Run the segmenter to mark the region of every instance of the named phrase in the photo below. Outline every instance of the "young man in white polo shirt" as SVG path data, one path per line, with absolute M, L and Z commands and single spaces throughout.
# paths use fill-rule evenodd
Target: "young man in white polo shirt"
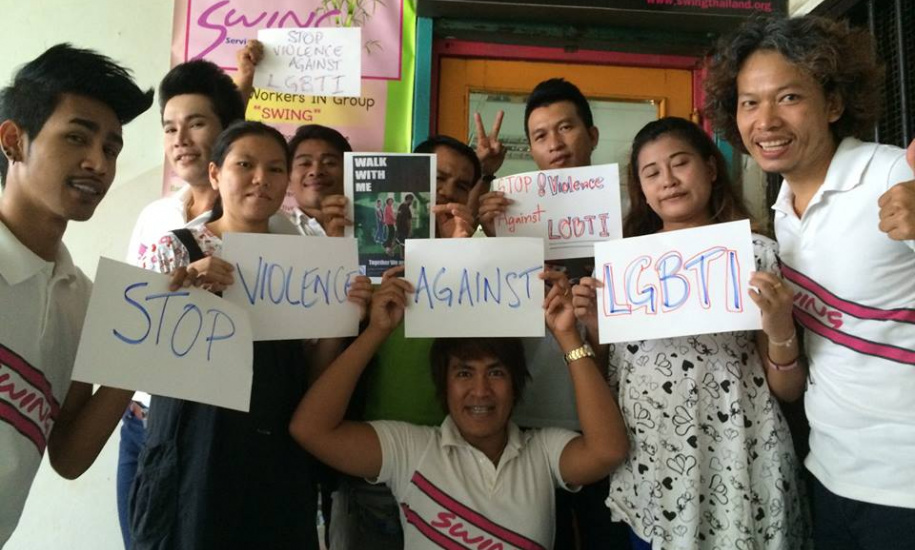
M 871 132 L 881 100 L 882 73 L 876 63 L 873 39 L 864 31 L 850 31 L 846 24 L 806 16 L 798 19 L 754 19 L 724 41 L 711 64 L 707 86 L 709 115 L 731 141 L 747 150 L 765 171 L 782 174 L 784 182 L 773 209 L 783 275 L 795 290 L 795 318 L 802 327 L 810 369 L 805 405 L 811 428 L 810 451 L 805 464 L 814 477 L 814 527 L 816 548 L 843 549 L 915 549 L 915 389 L 915 241 L 895 239 L 881 231 L 879 202 L 891 187 L 914 178 L 902 149 L 857 140 Z
M 560 428 L 533 429 L 523 432 L 510 420 L 513 408 L 522 397 L 528 374 L 521 341 L 510 338 L 436 339 L 430 354 L 432 375 L 437 395 L 448 414 L 441 426 L 433 427 L 395 421 L 349 422 L 343 416 L 360 375 L 380 346 L 401 323 L 412 284 L 388 273 L 372 298 L 370 325 L 325 371 L 302 400 L 289 427 L 294 438 L 319 459 L 341 471 L 389 485 L 400 506 L 405 549 L 442 548 L 552 548 L 554 543 L 554 487 L 570 490 L 603 477 L 623 460 L 628 450 L 628 440 L 622 418 L 611 391 L 577 329 L 569 297 L 557 283 L 544 298 L 545 320 L 565 356 L 566 369 L 573 379 L 582 434 Z
M 0 176 L 4 189 L 0 202 L 0 547 L 9 539 L 19 517 L 44 451 L 47 447 L 52 465 L 63 477 L 76 478 L 92 464 L 130 400 L 131 392 L 102 387 L 93 395 L 92 385 L 69 380 L 92 283 L 73 262 L 62 240 L 68 222 L 88 220 L 114 180 L 117 158 L 123 146 L 122 127 L 150 107 L 153 95 L 138 88 L 127 71 L 102 55 L 63 44 L 55 46 L 21 68 L 9 86 L 0 91 Z

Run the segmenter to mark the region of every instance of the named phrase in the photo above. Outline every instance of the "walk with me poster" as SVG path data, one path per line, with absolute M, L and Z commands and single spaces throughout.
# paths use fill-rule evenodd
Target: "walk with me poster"
M 431 238 L 433 234 L 431 207 L 435 204 L 436 160 L 434 154 L 344 153 L 344 191 L 348 200 L 349 218 L 354 224 L 346 228 L 345 236 L 357 238 L 358 264 L 361 272 L 378 283 L 386 270 L 404 263 L 404 248 L 407 239 Z

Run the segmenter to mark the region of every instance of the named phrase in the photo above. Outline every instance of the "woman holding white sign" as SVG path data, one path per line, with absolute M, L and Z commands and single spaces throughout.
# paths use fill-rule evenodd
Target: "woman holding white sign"
M 197 549 L 265 548 L 278 549 L 317 549 L 316 498 L 310 457 L 299 448 L 288 434 L 288 423 L 315 370 L 340 349 L 340 340 L 322 340 L 310 350 L 310 364 L 306 359 L 306 344 L 298 340 L 255 342 L 251 405 L 248 413 L 154 395 L 150 406 L 147 443 L 130 496 L 130 521 L 134 549 L 192 548 Z M 172 274 L 172 289 L 193 284 L 217 293 L 233 283 L 233 266 L 219 257 L 226 232 L 268 233 L 269 218 L 279 210 L 289 181 L 289 157 L 283 136 L 277 130 L 257 122 L 236 122 L 224 130 L 214 144 L 209 170 L 210 182 L 220 195 L 209 222 L 197 229 L 173 231 L 148 250 L 140 262 L 145 268 Z M 364 304 L 371 294 L 370 282 L 364 277 L 355 282 L 348 297 Z
M 619 402 L 629 428 L 631 452 L 626 462 L 612 475 L 607 505 L 616 519 L 625 521 L 632 529 L 635 549 L 804 549 L 808 535 L 806 507 L 800 496 L 800 467 L 793 448 L 790 432 L 775 397 L 788 401 L 798 400 L 806 373 L 797 363 L 799 351 L 792 317 L 792 294 L 777 275 L 776 245 L 771 239 L 753 234 L 757 271 L 750 279 L 751 297 L 762 310 L 763 332 L 717 333 L 609 345 L 609 382 L 618 388 Z M 749 218 L 748 212 L 732 191 L 724 158 L 711 140 L 698 126 L 684 119 L 666 118 L 648 124 L 635 136 L 631 154 L 628 187 L 632 208 L 624 223 L 624 236 L 633 237 Z M 599 341 L 595 289 L 603 284 L 595 278 L 585 278 L 573 290 L 576 315 L 586 326 L 592 343 Z

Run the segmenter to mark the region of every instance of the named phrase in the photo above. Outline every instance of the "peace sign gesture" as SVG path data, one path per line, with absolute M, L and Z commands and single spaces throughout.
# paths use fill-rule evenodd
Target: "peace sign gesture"
M 500 110 L 497 114 L 489 134 L 486 133 L 480 113 L 475 113 L 476 136 L 477 138 L 476 153 L 481 163 L 483 176 L 493 175 L 498 171 L 502 164 L 506 155 L 506 151 L 498 137 L 504 115 L 504 111 Z

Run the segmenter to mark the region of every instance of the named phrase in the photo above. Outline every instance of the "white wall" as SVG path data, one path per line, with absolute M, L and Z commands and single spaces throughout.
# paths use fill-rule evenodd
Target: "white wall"
M 0 0 L 0 17 L 4 23 L 0 37 L 0 85 L 6 85 L 15 69 L 55 43 L 68 41 L 78 46 L 96 49 L 132 69 L 139 84 L 145 88 L 154 87 L 168 70 L 173 0 Z M 115 482 L 118 437 L 116 433 L 93 467 L 77 481 L 65 481 L 53 472 L 45 460 L 36 479 L 20 524 L 4 550 L 44 549 L 101 550 L 122 548 L 115 503 Z M 64 239 L 76 262 L 90 277 L 94 276 L 96 263 L 100 255 L 123 259 L 134 219 L 144 205 L 159 196 L 161 186 L 162 150 L 158 108 L 154 107 L 125 128 L 125 147 L 118 163 L 118 174 L 109 193 L 90 221 L 70 224 Z

